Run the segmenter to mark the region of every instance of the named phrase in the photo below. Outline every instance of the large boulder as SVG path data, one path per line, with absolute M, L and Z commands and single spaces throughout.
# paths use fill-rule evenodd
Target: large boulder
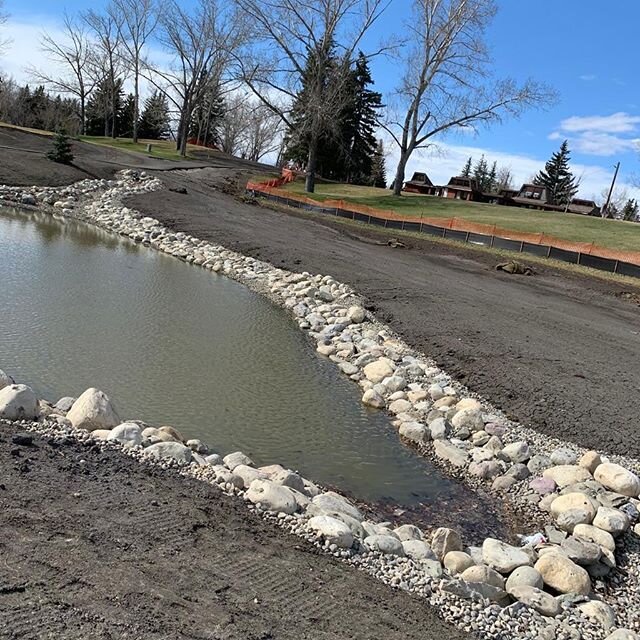
M 462 467 L 466 466 L 468 456 L 467 452 L 448 441 L 444 440 L 438 439 L 434 441 L 434 449 L 436 456 L 448 462 L 452 465 L 458 467 Z
M 504 589 L 505 583 L 504 577 L 496 571 L 485 565 L 474 565 L 463 571 L 460 577 L 467 583 L 481 583 L 490 585 L 497 588 Z
M 531 456 L 529 445 L 526 441 L 519 441 L 506 445 L 503 449 L 503 454 L 515 463 L 525 463 Z
M 366 365 L 362 371 L 367 379 L 375 384 L 382 382 L 383 379 L 392 375 L 395 367 L 393 361 L 387 358 L 381 358 Z
M 181 463 L 188 463 L 192 461 L 192 453 L 190 449 L 181 443 L 175 442 L 160 442 L 151 445 L 144 450 L 145 454 L 149 455 L 156 458 L 169 458 Z
M 89 431 L 93 431 L 97 429 L 110 429 L 122 423 L 106 393 L 94 388 L 89 388 L 78 397 L 67 414 L 67 418 L 75 429 L 85 429 Z
M 509 592 L 512 597 L 545 616 L 554 617 L 558 615 L 561 611 L 561 606 L 558 600 L 554 597 L 538 588 L 531 586 L 522 585 L 513 587 Z
M 591 499 L 586 494 L 575 492 L 562 495 L 552 500 L 550 508 L 551 513 L 560 528 L 571 533 L 577 524 L 591 524 L 596 514 L 596 509 Z
M 254 466 L 253 462 L 250 458 L 240 451 L 234 452 L 224 456 L 223 461 L 225 465 L 232 471 L 239 465 Z
M 414 539 L 406 540 L 401 542 L 406 556 L 407 556 L 417 561 L 426 560 L 435 560 L 436 557 L 431 548 L 430 545 L 422 540 Z
M 567 594 L 572 593 L 583 595 L 588 595 L 591 591 L 591 581 L 589 575 L 585 569 L 579 566 L 562 553 L 555 551 L 546 553 L 539 558 L 534 567 L 541 575 L 545 584 L 558 592 Z
M 611 606 L 601 601 L 595 600 L 591 600 L 581 604 L 577 607 L 584 616 L 589 619 L 598 624 L 607 632 L 615 625 L 615 613 Z
M 142 434 L 140 426 L 138 424 L 130 422 L 125 422 L 113 428 L 107 437 L 107 440 L 117 441 L 123 444 L 127 444 L 129 446 L 136 446 L 142 444 Z
M 255 504 L 260 504 L 263 509 L 270 511 L 279 513 L 292 514 L 297 510 L 298 506 L 295 496 L 291 489 L 274 483 L 272 481 L 263 479 L 256 479 L 251 484 L 245 495 L 248 500 Z
M 484 422 L 480 410 L 473 408 L 464 408 L 461 410 L 457 411 L 451 420 L 451 423 L 456 430 L 467 429 L 471 433 L 485 429 L 484 428 Z
M 308 522 L 308 527 L 313 530 L 321 534 L 328 543 L 334 544 L 340 548 L 349 549 L 353 544 L 354 538 L 351 530 L 347 524 L 335 518 L 328 516 L 314 516 Z
M 591 473 L 584 467 L 576 465 L 559 465 L 544 470 L 543 475 L 544 477 L 553 479 L 557 485 L 561 488 L 587 481 L 592 479 Z
M 515 569 L 507 578 L 505 587 L 507 592 L 510 593 L 513 588 L 527 586 L 534 587 L 538 589 L 542 589 L 544 584 L 542 577 L 536 569 L 530 566 L 522 566 Z
M 32 420 L 38 417 L 39 413 L 39 406 L 38 401 L 34 392 L 31 388 L 23 384 L 11 384 L 0 389 L 0 418 L 12 421 L 21 420 Z
M 451 551 L 463 551 L 462 542 L 459 534 L 454 530 L 445 527 L 436 529 L 432 537 L 431 543 L 431 547 L 438 560 L 442 561 L 447 554 Z
M 595 543 L 572 536 L 570 536 L 561 542 L 560 548 L 569 558 L 577 564 L 583 566 L 593 565 L 599 561 L 602 554 L 601 547 Z
M 324 515 L 330 512 L 339 512 L 347 515 L 360 521 L 364 519 L 363 514 L 352 504 L 344 497 L 332 491 L 329 491 L 315 496 L 312 500 L 311 504 L 307 510 L 312 515 Z
M 236 465 L 231 473 L 238 477 L 242 480 L 242 488 L 248 488 L 255 479 L 267 479 L 267 475 L 258 469 L 244 464 Z
M 580 524 L 575 526 L 573 533 L 576 538 L 583 539 L 596 544 L 612 552 L 615 552 L 616 547 L 614 538 L 610 533 L 592 525 L 584 524 Z
M 306 490 L 303 478 L 298 474 L 290 470 L 284 469 L 281 471 L 277 471 L 271 475 L 270 479 L 277 484 L 291 488 L 302 493 L 306 493 Z
M 522 566 L 531 565 L 532 561 L 529 555 L 521 549 L 492 538 L 486 538 L 482 546 L 482 553 L 485 564 L 503 574 L 511 573 L 515 569 Z
M 430 433 L 424 425 L 416 421 L 410 421 L 408 422 L 404 422 L 400 425 L 399 434 L 411 442 L 420 443 L 424 442 L 430 439 Z
M 638 497 L 640 494 L 640 478 L 632 472 L 617 464 L 611 463 L 603 463 L 597 466 L 594 474 L 595 480 L 607 488 L 617 493 L 631 497 Z
M 419 528 L 414 525 L 407 524 L 397 527 L 394 532 L 398 538 L 402 541 L 411 540 L 423 540 L 423 536 L 422 532 Z
M 383 534 L 375 534 L 364 538 L 364 544 L 366 548 L 372 551 L 378 551 L 382 553 L 400 556 L 404 556 L 405 554 L 403 543 L 394 536 Z
M 475 564 L 470 555 L 461 551 L 451 551 L 443 558 L 443 565 L 451 575 L 462 574 L 467 569 L 471 567 Z
M 627 514 L 617 509 L 600 506 L 598 509 L 592 525 L 609 533 L 615 537 L 625 532 L 630 526 L 630 520 Z

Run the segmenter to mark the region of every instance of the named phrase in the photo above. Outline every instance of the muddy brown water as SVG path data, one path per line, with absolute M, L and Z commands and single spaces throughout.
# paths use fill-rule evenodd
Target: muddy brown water
M 168 424 L 179 428 L 185 435 L 202 439 L 217 452 L 244 451 L 259 464 L 279 462 L 322 484 L 337 487 L 362 501 L 402 507 L 441 524 L 463 523 L 467 529 L 495 530 L 502 527 L 486 501 L 403 445 L 385 414 L 361 406 L 358 387 L 339 373 L 333 364 L 317 355 L 314 348 L 284 310 L 230 279 L 191 266 L 169 256 L 76 221 L 0 208 L 0 259 L 3 271 L 0 299 L 0 367 L 48 399 L 79 395 L 88 385 L 100 388 L 112 398 L 121 418 L 136 418 L 155 425 Z

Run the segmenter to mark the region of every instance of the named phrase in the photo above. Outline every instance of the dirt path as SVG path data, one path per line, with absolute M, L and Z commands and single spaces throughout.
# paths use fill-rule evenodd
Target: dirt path
M 55 446 L 37 437 L 32 447 L 11 444 L 16 428 L 0 423 L 0 511 L 0 638 L 27 640 L 54 638 L 69 640 L 101 639 L 314 640 L 455 640 L 467 637 L 439 621 L 424 601 L 389 588 L 347 565 L 315 553 L 313 547 L 258 518 L 214 487 L 146 466 L 122 455 L 71 443 Z
M 640 310 L 637 305 L 615 298 L 625 288 L 590 278 L 570 277 L 545 268 L 535 277 L 514 276 L 494 271 L 490 258 L 479 259 L 464 250 L 457 251 L 425 241 L 416 241 L 406 250 L 376 245 L 375 231 L 347 229 L 306 214 L 292 214 L 243 203 L 217 190 L 228 182 L 223 169 L 205 170 L 161 175 L 169 186 L 186 186 L 187 196 L 163 191 L 134 198 L 129 204 L 169 226 L 293 270 L 329 274 L 352 285 L 367 298 L 370 308 L 410 343 L 433 357 L 450 373 L 515 418 L 546 433 L 592 447 L 636 456 L 640 455 L 637 394 L 640 387 Z

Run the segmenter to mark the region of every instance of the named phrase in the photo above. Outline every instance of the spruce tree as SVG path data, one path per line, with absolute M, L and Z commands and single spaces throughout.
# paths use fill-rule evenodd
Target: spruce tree
M 386 188 L 387 184 L 385 159 L 383 143 L 382 139 L 378 140 L 376 149 L 373 156 L 370 180 L 370 184 L 375 187 L 382 188 Z
M 487 177 L 485 188 L 483 188 L 483 191 L 492 192 L 496 189 L 497 183 L 497 163 L 495 160 Z
M 169 106 L 167 98 L 161 92 L 156 91 L 145 100 L 144 107 L 140 119 L 138 129 L 138 138 L 154 140 L 163 139 L 167 137 L 170 131 L 170 125 Z
M 122 110 L 123 102 L 123 81 L 120 79 L 116 80 L 115 87 L 112 88 L 110 81 L 106 78 L 99 83 L 87 102 L 86 111 L 86 131 L 87 135 L 111 137 L 112 136 L 117 136 L 117 130 L 119 117 Z M 114 88 L 116 96 L 111 96 Z M 115 113 L 113 108 L 115 104 Z
M 480 160 L 476 164 L 473 170 L 472 178 L 476 181 L 477 186 L 480 191 L 484 191 L 487 183 L 488 175 L 489 175 L 487 162 L 485 157 L 483 153 Z
M 133 94 L 128 94 L 125 99 L 121 109 L 117 116 L 117 135 L 126 138 L 133 138 L 133 124 L 135 117 L 135 98 Z
M 472 171 L 472 157 L 470 156 L 464 166 L 462 171 L 460 175 L 463 177 L 467 177 L 467 178 L 471 177 Z
M 567 139 L 562 144 L 558 152 L 553 153 L 551 158 L 546 164 L 544 170 L 540 171 L 534 179 L 534 184 L 546 187 L 547 191 L 548 203 L 556 205 L 565 205 L 569 203 L 576 194 L 578 190 L 578 186 L 575 178 L 569 167 L 570 153 Z
M 67 135 L 62 130 L 54 136 L 52 148 L 46 155 L 48 159 L 61 164 L 72 164 L 74 157 L 72 151 L 71 143 Z

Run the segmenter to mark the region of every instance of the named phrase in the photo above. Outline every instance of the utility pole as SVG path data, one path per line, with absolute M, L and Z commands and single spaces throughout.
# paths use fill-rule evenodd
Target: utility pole
M 615 166 L 615 170 L 611 185 L 606 202 L 603 209 L 602 216 L 603 218 L 607 216 L 610 202 L 614 188 L 620 166 L 620 161 Z

